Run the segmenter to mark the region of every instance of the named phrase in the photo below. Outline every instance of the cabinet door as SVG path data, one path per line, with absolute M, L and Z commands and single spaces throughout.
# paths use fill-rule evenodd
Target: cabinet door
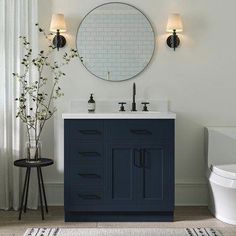
M 105 199 L 106 198 L 107 205 L 112 206 L 112 209 L 116 211 L 124 211 L 135 210 L 136 208 L 137 197 L 135 193 L 137 191 L 136 187 L 136 183 L 137 173 L 135 169 L 138 164 L 139 150 L 134 147 L 134 145 L 130 144 L 109 144 L 107 148 L 107 166 L 106 171 L 107 169 L 106 184 L 107 187 Z
M 141 168 L 137 169 L 138 173 L 138 178 L 140 181 L 138 192 L 138 201 L 140 210 L 153 211 L 172 211 L 174 203 L 174 176 L 173 159 L 170 152 L 168 143 L 161 143 L 158 145 L 146 145 L 141 148 Z

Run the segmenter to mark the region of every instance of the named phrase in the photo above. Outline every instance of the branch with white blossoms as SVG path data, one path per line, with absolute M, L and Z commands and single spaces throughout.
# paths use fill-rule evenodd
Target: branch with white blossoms
M 69 52 L 65 52 L 61 59 L 60 63 L 56 61 L 51 62 L 51 58 L 50 57 L 56 48 L 53 44 L 51 38 L 51 33 L 47 34 L 38 24 L 35 24 L 38 29 L 39 33 L 42 33 L 48 44 L 48 50 L 41 50 L 35 54 L 34 53 L 31 44 L 25 36 L 19 36 L 25 53 L 22 59 L 21 64 L 23 65 L 24 69 L 22 74 L 17 73 L 13 73 L 13 77 L 19 81 L 21 86 L 21 95 L 15 99 L 18 105 L 16 117 L 21 119 L 26 126 L 29 142 L 30 143 L 32 137 L 31 136 L 32 130 L 34 134 L 34 140 L 37 146 L 43 129 L 47 120 L 51 118 L 57 110 L 55 106 L 52 105 L 53 101 L 64 95 L 60 86 L 59 85 L 60 80 L 67 75 L 62 70 L 62 68 L 70 63 L 73 58 L 78 58 L 82 61 L 76 49 L 70 49 Z M 32 82 L 28 81 L 29 70 L 34 67 L 35 67 L 38 73 L 37 78 Z M 51 78 L 46 77 L 44 74 L 44 70 L 50 69 L 52 75 L 52 86 L 48 94 L 48 82 Z M 36 57 L 32 57 L 32 55 L 37 55 Z

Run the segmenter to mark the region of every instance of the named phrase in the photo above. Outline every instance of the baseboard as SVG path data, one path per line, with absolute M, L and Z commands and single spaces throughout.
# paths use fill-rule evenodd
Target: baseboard
M 175 185 L 175 205 L 178 206 L 207 206 L 208 204 L 208 190 L 207 183 L 203 182 L 192 182 L 180 181 L 182 182 L 177 182 Z
M 178 206 L 206 206 L 208 201 L 208 195 L 207 184 L 203 182 L 192 182 L 180 181 L 176 183 L 175 188 L 175 205 Z M 48 205 L 53 206 L 63 206 L 64 204 L 64 183 L 45 183 L 46 193 L 47 195 Z

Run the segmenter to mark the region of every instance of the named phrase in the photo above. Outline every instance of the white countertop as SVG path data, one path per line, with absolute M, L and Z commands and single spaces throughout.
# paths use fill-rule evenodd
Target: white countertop
M 150 111 L 146 112 L 124 112 L 104 113 L 63 113 L 62 116 L 63 119 L 176 119 L 176 114 L 171 112 L 157 112 Z

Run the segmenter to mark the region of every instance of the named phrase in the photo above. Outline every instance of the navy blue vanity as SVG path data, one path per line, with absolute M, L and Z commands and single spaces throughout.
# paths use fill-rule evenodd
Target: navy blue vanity
M 173 221 L 174 205 L 174 138 L 175 122 L 174 118 L 148 119 L 112 119 L 98 118 L 94 119 L 76 118 L 71 118 L 68 116 L 64 121 L 64 172 L 65 170 L 64 182 L 65 186 L 64 191 L 65 221 Z

